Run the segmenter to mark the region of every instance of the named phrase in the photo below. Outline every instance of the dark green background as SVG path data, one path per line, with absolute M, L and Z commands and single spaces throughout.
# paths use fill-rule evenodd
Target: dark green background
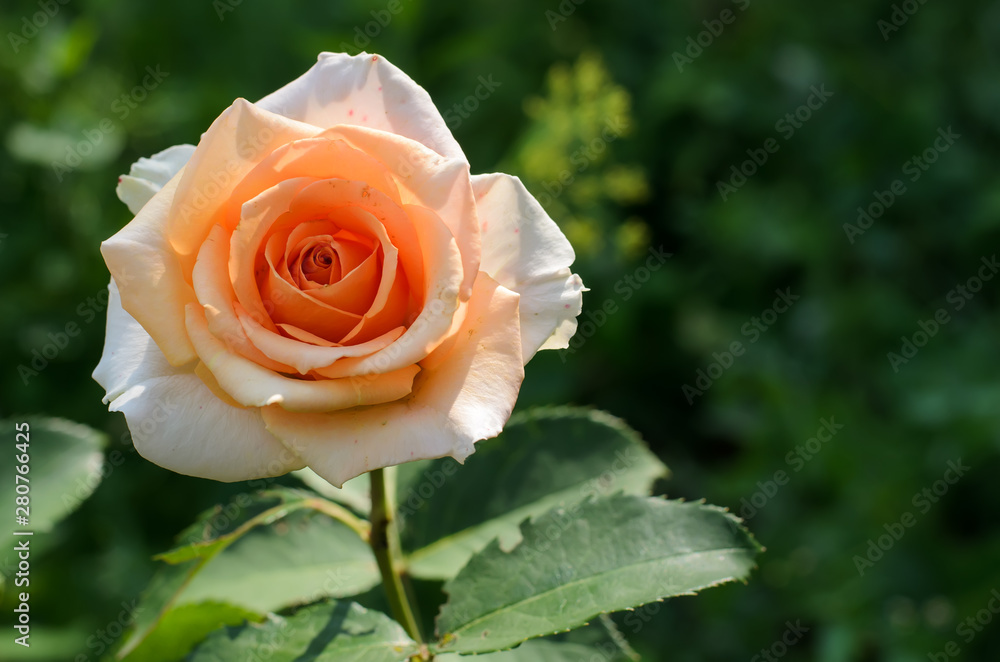
M 797 621 L 810 629 L 782 660 L 923 660 L 955 639 L 965 660 L 994 660 L 1000 648 L 1000 622 L 987 625 L 968 645 L 955 631 L 961 621 L 986 607 L 1000 583 L 997 306 L 1000 281 L 987 282 L 959 311 L 947 296 L 995 253 L 1000 232 L 997 156 L 1000 137 L 1000 2 L 907 2 L 917 13 L 886 35 L 877 22 L 891 20 L 892 2 L 860 0 L 851 3 L 721 2 L 623 0 L 514 0 L 469 2 L 408 0 L 384 28 L 372 23 L 388 2 L 136 2 L 73 0 L 64 6 L 15 52 L 8 33 L 19 34 L 39 4 L 6 2 L 0 16 L 0 342 L 3 351 L 1 416 L 50 413 L 107 430 L 123 460 L 80 511 L 57 529 L 54 549 L 37 565 L 33 604 L 39 623 L 62 630 L 78 645 L 138 595 L 152 572 L 151 557 L 204 508 L 244 488 L 176 476 L 132 454 L 123 419 L 107 413 L 90 374 L 101 353 L 104 316 L 86 313 L 108 279 L 97 246 L 131 218 L 114 193 L 115 180 L 135 159 L 181 142 L 192 142 L 235 97 L 260 98 L 308 69 L 320 50 L 340 50 L 371 22 L 369 51 L 382 53 L 428 90 L 442 112 L 466 101 L 484 75 L 501 85 L 453 130 L 477 173 L 500 169 L 521 176 L 536 194 L 556 190 L 559 172 L 569 168 L 574 180 L 548 207 L 578 248 L 577 268 L 590 288 L 584 310 L 616 309 L 573 353 L 546 352 L 531 362 L 519 404 L 588 403 L 627 419 L 675 472 L 663 488 L 671 496 L 699 498 L 737 510 L 782 469 L 790 478 L 747 523 L 768 550 L 750 584 L 723 587 L 617 619 L 646 660 L 749 660 Z M 771 137 L 780 147 L 739 190 L 722 199 L 716 184 Z M 862 577 L 854 559 L 909 510 L 917 522 Z M 897 372 L 886 358 L 942 307 L 950 320 Z M 852 244 L 843 229 L 898 178 L 907 190 Z M 681 390 L 738 340 L 746 350 L 691 406 Z M 52 165 L 109 117 L 114 128 L 78 167 L 58 180 Z M 17 370 L 71 321 L 81 332 L 26 384 Z M 961 136 L 914 182 L 903 165 L 949 127 Z M 680 71 L 673 57 L 727 8 L 736 18 Z M 742 330 L 787 288 L 801 298 L 754 342 Z M 949 461 L 959 459 L 971 469 L 925 512 L 911 498 L 943 477 Z M 785 457 L 831 418 L 844 427 L 807 463 L 790 465 Z M 170 75 L 125 117 L 111 104 L 142 81 L 147 65 Z M 834 93 L 790 138 L 776 124 L 808 100 L 813 85 Z M 674 255 L 638 289 L 615 283 L 636 273 L 651 245 Z M 609 119 L 628 117 L 628 133 L 575 163 Z

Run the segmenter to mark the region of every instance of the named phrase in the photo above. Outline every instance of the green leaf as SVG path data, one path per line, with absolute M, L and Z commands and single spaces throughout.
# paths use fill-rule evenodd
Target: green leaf
M 172 610 L 182 606 L 210 601 L 221 602 L 256 613 L 272 611 L 326 597 L 342 597 L 364 592 L 380 582 L 377 565 L 368 545 L 348 526 L 314 511 L 331 505 L 307 491 L 280 489 L 254 495 L 241 495 L 227 506 L 219 506 L 206 513 L 180 536 L 181 545 L 157 558 L 164 561 L 143 596 L 132 634 L 121 651 L 120 656 L 128 655 L 163 625 Z
M 275 517 L 301 506 L 309 496 L 306 492 L 279 489 L 253 495 L 241 494 L 225 506 L 217 506 L 199 516 L 198 520 L 178 536 L 179 546 L 156 558 L 167 562 L 153 577 L 142 598 L 132 632 L 119 653 L 119 659 L 131 653 L 160 623 L 198 573 L 220 552 L 255 525 L 273 521 Z
M 640 655 L 633 649 L 609 614 L 601 614 L 598 618 L 585 626 L 554 637 L 560 641 L 595 648 L 600 650 L 605 660 L 615 660 L 620 659 L 635 662 L 641 659 Z
M 475 653 L 506 649 L 528 639 L 578 627 L 599 614 L 628 608 L 747 577 L 761 548 L 734 516 L 710 505 L 624 495 L 582 502 L 568 509 L 559 508 L 522 525 L 523 541 L 508 553 L 495 542 L 473 557 L 459 575 L 444 586 L 450 600 L 442 607 L 437 623 L 442 652 Z
M 57 418 L 25 417 L 27 418 L 2 421 L 3 434 L 0 441 L 0 503 L 4 504 L 3 520 L 0 524 L 0 548 L 5 567 L 14 561 L 13 548 L 15 538 L 13 531 L 33 531 L 37 534 L 48 532 L 61 520 L 72 512 L 93 493 L 108 469 L 104 467 L 103 450 L 107 443 L 107 436 L 87 426 Z M 15 498 L 20 495 L 16 490 L 19 484 L 28 488 L 28 525 L 18 525 L 15 519 Z M 22 451 L 16 447 L 26 438 L 17 434 L 15 423 L 27 423 L 29 427 L 27 435 L 28 473 L 21 474 L 15 469 L 22 463 L 15 461 Z M 15 476 L 22 476 L 28 481 L 18 480 Z
M 261 621 L 265 616 L 235 606 L 217 602 L 204 602 L 204 603 L 184 605 L 167 613 L 156 628 L 124 659 L 128 662 L 172 662 L 183 659 L 188 652 L 213 631 L 227 625 L 239 625 L 248 620 Z
M 342 597 L 360 594 L 381 582 L 378 566 L 369 546 L 341 523 L 314 513 L 295 513 L 280 522 L 251 531 L 203 568 L 177 600 L 177 604 L 199 601 L 205 599 L 219 599 L 261 612 L 273 611 L 289 605 L 308 603 L 324 597 Z
M 592 647 L 575 643 L 544 640 L 527 641 L 513 650 L 502 651 L 473 656 L 453 654 L 436 655 L 434 659 L 438 662 L 588 662 L 592 660 L 599 660 L 603 662 L 612 662 L 616 660 L 625 659 L 619 654 L 615 654 L 611 657 L 604 656 L 602 652 Z
M 282 488 L 278 488 L 254 494 L 243 493 L 224 506 L 218 505 L 200 515 L 198 519 L 178 536 L 179 545 L 170 551 L 157 555 L 157 559 L 172 563 L 178 563 L 192 559 L 209 558 L 223 549 L 252 528 L 279 520 L 295 510 L 310 507 L 316 499 L 315 495 L 305 491 Z
M 136 612 L 133 626 L 122 647 L 118 652 L 117 659 L 124 659 L 141 646 L 156 628 L 160 626 L 179 596 L 197 573 L 207 562 L 203 559 L 193 559 L 177 564 L 165 565 L 155 574 L 143 594 Z
M 418 652 L 418 648 L 399 625 L 380 612 L 367 610 L 356 603 L 342 602 L 330 602 L 308 607 L 288 617 L 272 615 L 262 624 L 248 624 L 239 628 L 225 628 L 210 635 L 191 655 L 188 662 L 242 662 L 259 658 L 260 651 L 268 651 L 268 662 L 402 662 Z
M 619 419 L 601 411 L 564 407 L 538 409 L 513 417 L 500 437 L 480 445 L 462 468 L 452 458 L 400 465 L 397 494 L 401 519 L 405 524 L 402 534 L 404 548 L 409 550 L 408 569 L 413 576 L 429 579 L 450 579 L 477 552 L 497 537 L 505 548 L 520 540 L 519 522 L 559 505 L 572 505 L 589 497 L 621 492 L 647 496 L 655 479 L 667 475 L 667 469 L 646 447 L 637 434 Z
M 23 646 L 15 642 L 15 637 L 22 636 L 8 624 L 4 627 L 14 635 L 0 638 L 0 660 L 7 662 L 33 662 L 55 660 L 68 660 L 72 662 L 81 658 L 77 658 L 88 638 L 93 636 L 94 632 L 83 625 L 61 626 L 48 626 L 32 621 L 30 625 L 30 647 Z
M 511 650 L 483 654 L 472 657 L 449 653 L 434 656 L 437 662 L 589 662 L 593 661 L 608 662 L 635 662 L 641 658 L 627 643 L 609 616 L 603 614 L 597 622 L 571 632 L 546 638 L 527 641 Z

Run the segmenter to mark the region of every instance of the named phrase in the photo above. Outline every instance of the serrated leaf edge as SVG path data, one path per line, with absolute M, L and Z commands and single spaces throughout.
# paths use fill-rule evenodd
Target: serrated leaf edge
M 592 496 L 575 505 L 590 504 L 601 500 L 624 496 L 648 500 L 653 500 L 669 503 L 697 505 L 722 516 L 738 529 L 751 544 L 750 548 L 739 547 L 681 553 L 651 560 L 643 563 L 653 563 L 678 556 L 694 554 L 716 554 L 724 552 L 753 552 L 754 557 L 766 549 L 758 543 L 750 531 L 742 525 L 742 520 L 724 508 L 707 503 L 704 499 L 689 501 L 683 498 L 669 499 L 664 496 L 638 497 L 620 491 L 605 497 Z M 659 602 L 676 597 L 695 596 L 701 591 L 731 583 L 745 581 L 744 577 L 728 577 L 696 587 L 693 589 L 637 604 L 623 610 L 633 609 L 654 602 Z M 524 530 L 529 524 L 550 513 L 565 508 L 565 506 L 557 506 L 547 511 L 520 521 L 521 540 L 509 550 L 502 550 L 498 540 L 493 540 L 479 554 L 494 550 L 507 555 L 513 554 L 524 542 Z M 555 630 L 525 638 L 507 647 L 478 651 L 472 655 L 509 650 L 527 641 L 569 631 L 581 627 L 594 618 L 615 612 L 608 610 L 602 610 L 585 618 L 582 624 L 571 628 Z M 441 634 L 438 641 L 430 646 L 434 653 L 449 653 L 448 647 L 460 638 L 454 633 L 466 628 L 471 624 L 485 617 L 481 617 L 464 625 L 461 629 Z M 445 608 L 451 603 L 451 593 L 449 589 L 454 579 L 445 583 L 442 589 L 448 596 L 448 600 L 442 606 L 435 620 L 436 624 Z M 556 590 L 560 590 L 573 584 L 572 581 L 516 604 L 524 604 Z M 515 605 L 511 604 L 494 611 L 489 615 L 498 613 Z M 755 562 L 749 570 L 758 568 Z M 616 572 L 622 568 L 617 568 L 607 572 Z M 593 579 L 594 575 L 585 579 Z

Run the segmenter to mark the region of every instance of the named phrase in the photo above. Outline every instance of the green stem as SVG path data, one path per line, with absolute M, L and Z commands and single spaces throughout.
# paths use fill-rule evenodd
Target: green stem
M 395 498 L 394 490 L 388 489 L 382 468 L 370 471 L 372 504 L 371 517 L 371 529 L 369 542 L 377 560 L 386 593 L 393 615 L 415 641 L 422 646 L 424 642 L 405 591 L 398 564 L 401 554 L 401 550 L 398 532 L 395 522 Z

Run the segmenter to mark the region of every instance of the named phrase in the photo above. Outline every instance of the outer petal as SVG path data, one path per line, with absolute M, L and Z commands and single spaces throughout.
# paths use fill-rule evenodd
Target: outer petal
M 569 268 L 575 258 L 574 251 L 562 231 L 516 177 L 496 173 L 472 177 L 483 237 L 482 269 L 505 287 L 520 294 L 521 337 L 525 364 L 539 349 L 566 348 L 577 327 L 576 319 L 582 309 L 583 282 Z
M 123 308 L 142 325 L 172 365 L 181 366 L 195 359 L 196 355 L 184 327 L 183 311 L 186 304 L 195 301 L 194 291 L 185 278 L 180 265 L 164 234 L 164 221 L 170 210 L 180 176 L 176 175 L 142 208 L 133 221 L 101 245 L 101 253 L 119 289 Z
M 124 411 L 137 450 L 144 457 L 161 466 L 184 474 L 225 481 L 232 481 L 279 475 L 304 466 L 300 459 L 281 445 L 264 427 L 259 410 L 232 407 L 219 401 L 193 372 L 179 370 L 170 365 L 150 336 L 121 306 L 118 290 L 112 280 L 108 308 L 108 324 L 104 354 L 93 376 L 107 391 L 105 402 L 111 400 L 111 411 Z
M 465 161 L 465 156 L 427 92 L 399 69 L 380 56 L 363 53 L 353 56 L 341 53 L 321 53 L 316 65 L 299 78 L 257 102 L 259 107 L 295 120 L 326 128 L 341 124 L 365 126 L 405 136 L 425 145 L 442 155 Z
M 537 350 L 560 349 L 567 348 L 570 340 L 577 331 L 577 319 L 582 307 L 582 294 L 585 289 L 579 275 L 570 273 L 567 268 L 562 275 L 556 275 L 549 279 L 533 281 L 519 285 L 521 300 L 523 359 L 526 364 Z M 536 350 L 532 349 L 540 342 Z
M 133 214 L 137 214 L 144 205 L 171 179 L 181 170 L 188 161 L 195 149 L 194 145 L 183 144 L 171 147 L 148 158 L 142 157 L 130 167 L 129 174 L 119 177 L 116 193 L 121 201 L 125 203 Z
M 303 467 L 303 461 L 278 442 L 264 427 L 260 410 L 234 407 L 219 400 L 193 372 L 151 379 L 131 388 L 113 402 L 110 408 L 125 414 L 136 449 L 145 458 L 163 467 L 182 474 L 228 482 L 280 475 Z
M 315 128 L 262 110 L 243 99 L 237 99 L 232 106 L 222 113 L 204 134 L 181 177 L 170 213 L 162 219 L 166 225 L 165 234 L 181 259 L 193 262 L 194 256 L 214 225 L 221 224 L 231 231 L 240 219 L 222 219 L 218 217 L 236 186 L 262 161 L 279 147 L 295 140 L 311 137 L 317 132 Z
M 367 471 L 408 461 L 451 455 L 461 461 L 474 451 L 474 442 L 498 435 L 512 411 L 524 375 L 519 338 L 518 295 L 501 286 L 484 274 L 479 274 L 466 319 L 447 355 L 419 375 L 411 395 L 401 400 L 376 407 L 364 407 L 326 414 L 294 414 L 275 406 L 263 408 L 263 414 L 269 430 L 298 455 L 317 473 L 336 486 Z
M 92 376 L 107 391 L 103 401 L 107 403 L 117 398 L 128 389 L 150 379 L 181 374 L 180 370 L 171 366 L 153 340 L 137 321 L 122 308 L 120 294 L 113 279 L 109 285 L 109 297 L 107 311 L 107 328 L 104 349 L 101 359 Z

